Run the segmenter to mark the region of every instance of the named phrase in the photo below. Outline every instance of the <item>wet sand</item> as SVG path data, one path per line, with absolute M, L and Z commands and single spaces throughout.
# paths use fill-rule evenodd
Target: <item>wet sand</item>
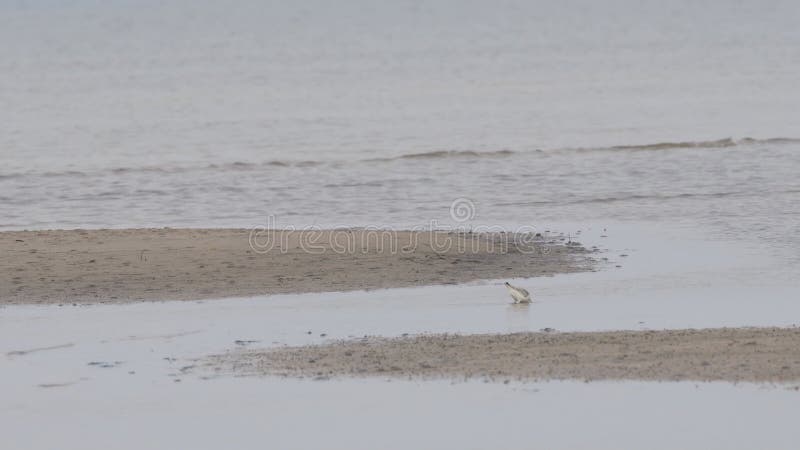
M 325 379 L 331 377 L 350 377 L 482 379 L 499 382 L 514 380 L 601 380 L 787 382 L 800 380 L 800 328 L 722 328 L 695 330 L 580 332 L 549 332 L 496 335 L 430 335 L 396 338 L 369 338 L 335 342 L 330 344 L 235 352 L 210 358 L 209 365 L 219 372 L 231 372 L 238 375 L 271 375 Z
M 592 261 L 586 250 L 577 245 L 565 245 L 559 236 L 526 237 L 516 240 L 507 235 L 439 232 L 381 232 L 358 230 L 332 230 L 313 232 L 284 232 L 252 234 L 248 229 L 163 229 L 22 231 L 0 233 L 0 304 L 104 303 L 155 300 L 188 300 L 272 294 L 341 291 L 461 283 L 481 279 L 532 277 L 590 270 Z

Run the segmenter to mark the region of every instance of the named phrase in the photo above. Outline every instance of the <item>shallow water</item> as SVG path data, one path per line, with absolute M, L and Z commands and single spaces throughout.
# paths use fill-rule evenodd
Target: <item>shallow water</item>
M 776 269 L 774 258 L 760 247 L 732 246 L 668 229 L 651 230 L 640 225 L 612 224 L 605 229 L 579 229 L 582 241 L 599 246 L 610 260 L 597 272 L 513 281 L 531 290 L 536 302 L 528 306 L 512 305 L 501 280 L 462 285 L 351 292 L 290 295 L 191 302 L 166 302 L 79 306 L 8 306 L 0 308 L 0 367 L 6 392 L 0 403 L 0 416 L 8 428 L 5 439 L 15 448 L 172 448 L 176 447 L 217 448 L 236 442 L 239 448 L 260 448 L 266 444 L 282 448 L 491 448 L 501 443 L 504 448 L 581 448 L 647 447 L 652 448 L 794 448 L 796 434 L 793 419 L 800 411 L 795 385 L 734 385 L 723 383 L 558 382 L 497 384 L 484 382 L 353 380 L 304 381 L 269 378 L 235 378 L 197 367 L 197 358 L 247 348 L 310 344 L 369 335 L 398 336 L 407 333 L 459 332 L 472 333 L 562 330 L 650 329 L 734 326 L 796 326 L 800 311 L 793 273 Z M 86 424 L 92 424 L 91 441 L 86 441 Z M 578 231 L 573 224 L 561 224 L 562 229 Z M 37 432 L 46 423 L 48 433 Z
M 759 273 L 766 263 L 753 251 L 663 232 L 658 240 L 640 228 L 616 225 L 604 231 L 581 230 L 586 242 L 602 245 L 611 259 L 605 271 L 514 281 L 532 290 L 536 302 L 528 306 L 511 305 L 500 280 L 462 285 L 338 293 L 289 295 L 194 302 L 158 302 L 121 305 L 59 306 L 11 306 L 0 308 L 0 369 L 6 391 L 0 403 L 0 414 L 8 431 L 4 439 L 14 448 L 172 448 L 176 447 L 217 448 L 234 443 L 240 448 L 348 448 L 531 448 L 608 448 L 631 447 L 666 448 L 794 448 L 796 441 L 794 418 L 800 412 L 796 386 L 713 383 L 565 382 L 486 384 L 481 381 L 330 380 L 326 381 L 220 377 L 211 370 L 199 368 L 197 358 L 239 349 L 317 343 L 366 335 L 398 336 L 407 333 L 444 332 L 512 332 L 555 328 L 559 330 L 646 329 L 699 327 L 796 325 L 800 312 L 793 280 Z M 699 257 L 688 261 L 680 256 L 691 247 Z M 93 424 L 89 440 L 85 424 Z M 38 432 L 46 424 L 48 433 Z
M 473 383 L 382 381 L 308 381 L 249 379 L 185 380 L 180 383 L 142 381 L 138 374 L 67 389 L 49 388 L 33 393 L 20 405 L 16 392 L 7 401 L 18 407 L 3 420 L 11 432 L 4 441 L 16 449 L 45 448 L 178 448 L 211 449 L 223 447 L 305 449 L 309 448 L 358 449 L 458 448 L 465 449 L 505 448 L 612 449 L 619 447 L 733 449 L 764 447 L 787 450 L 796 446 L 795 422 L 800 394 L 783 388 L 746 385 L 671 383 L 545 383 L 520 386 Z M 47 423 L 47 433 L 41 433 L 42 417 L 59 417 Z M 76 408 L 86 414 L 74 415 Z

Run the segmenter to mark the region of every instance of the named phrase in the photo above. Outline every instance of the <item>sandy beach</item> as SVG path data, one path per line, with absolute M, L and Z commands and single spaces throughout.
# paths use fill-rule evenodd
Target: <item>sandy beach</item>
M 531 277 L 590 270 L 591 264 L 587 251 L 578 245 L 564 245 L 560 237 L 533 237 L 530 242 L 513 243 L 506 235 L 438 232 L 370 232 L 362 230 L 331 230 L 308 233 L 297 231 L 253 234 L 247 229 L 163 229 L 84 230 L 0 232 L 0 304 L 102 303 L 153 300 L 186 300 L 274 294 L 356 290 L 459 283 L 480 279 Z
M 211 358 L 210 363 L 216 370 L 248 375 L 272 375 L 321 379 L 332 377 L 352 377 L 481 379 L 498 382 L 517 380 L 539 381 L 572 379 L 589 381 L 602 380 L 782 382 L 800 381 L 800 328 L 722 328 L 695 330 L 580 332 L 560 333 L 554 332 L 478 335 L 434 335 L 397 338 L 365 338 L 328 344 L 278 348 L 273 350 L 236 352 Z

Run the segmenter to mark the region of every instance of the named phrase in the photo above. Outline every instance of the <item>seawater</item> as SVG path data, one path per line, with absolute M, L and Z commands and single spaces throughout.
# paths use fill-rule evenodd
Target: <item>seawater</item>
M 277 226 L 374 226 L 400 228 L 452 222 L 449 209 L 455 199 L 468 199 L 475 211 L 463 225 L 542 226 L 561 221 L 596 226 L 615 220 L 674 225 L 716 239 L 747 242 L 796 260 L 800 222 L 800 132 L 798 128 L 800 55 L 800 4 L 792 1 L 694 2 L 454 2 L 280 2 L 136 1 L 95 2 L 80 0 L 72 2 L 0 2 L 0 193 L 0 229 L 132 227 L 253 227 L 274 216 Z

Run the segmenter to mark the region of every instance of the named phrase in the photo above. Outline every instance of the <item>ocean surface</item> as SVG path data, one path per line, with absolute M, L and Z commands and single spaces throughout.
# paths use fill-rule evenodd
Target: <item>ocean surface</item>
M 467 200 L 471 213 L 457 225 L 535 226 L 570 222 L 600 227 L 606 221 L 670 222 L 721 239 L 750 241 L 797 253 L 800 230 L 800 26 L 800 3 L 794 1 L 558 2 L 306 2 L 112 1 L 0 1 L 0 163 L 0 229 L 32 229 L 165 226 L 228 227 L 279 226 L 372 226 L 398 228 L 453 225 L 451 206 L 456 199 Z

